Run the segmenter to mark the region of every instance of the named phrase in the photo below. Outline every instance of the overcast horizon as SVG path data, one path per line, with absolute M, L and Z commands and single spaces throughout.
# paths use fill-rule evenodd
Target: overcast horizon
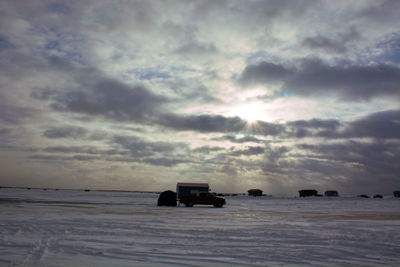
M 390 194 L 400 188 L 400 1 L 186 1 L 1 1 L 0 6 L 0 186 L 153 191 L 174 190 L 177 182 L 207 182 L 215 192 L 244 192 L 251 188 L 258 188 L 271 195 L 295 195 L 299 189 L 338 190 L 340 194 Z

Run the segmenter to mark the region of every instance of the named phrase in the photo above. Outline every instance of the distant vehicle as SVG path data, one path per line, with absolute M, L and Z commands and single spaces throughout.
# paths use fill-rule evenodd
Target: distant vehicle
M 382 199 L 383 197 L 383 196 L 379 194 L 376 194 L 372 197 L 374 198 L 378 198 Z
M 200 192 L 195 195 L 186 196 L 182 196 L 179 200 L 179 202 L 184 204 L 187 207 L 193 207 L 193 206 L 198 204 L 207 205 L 214 205 L 214 207 L 223 207 L 224 203 L 225 205 L 226 203 L 225 199 L 221 197 L 217 197 L 215 193 L 204 192 Z
M 400 198 L 400 191 L 394 191 L 393 194 L 394 197 Z
M 363 194 L 362 195 L 358 195 L 358 197 L 365 198 L 370 198 L 370 196 Z

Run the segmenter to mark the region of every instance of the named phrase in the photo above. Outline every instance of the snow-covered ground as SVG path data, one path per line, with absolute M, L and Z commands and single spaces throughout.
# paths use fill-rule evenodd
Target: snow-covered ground
M 384 199 L 366 199 L 345 197 L 335 198 L 279 198 L 267 197 L 257 198 L 244 196 L 227 197 L 227 204 L 223 209 L 209 206 L 181 207 L 156 207 L 158 194 L 142 193 L 53 190 L 33 190 L 1 188 L 0 193 L 0 266 L 175 266 L 179 265 L 192 266 L 377 266 L 400 266 L 400 200 L 387 195 Z

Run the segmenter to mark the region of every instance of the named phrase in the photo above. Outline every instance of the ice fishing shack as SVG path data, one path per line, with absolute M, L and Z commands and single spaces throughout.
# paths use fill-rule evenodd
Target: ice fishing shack
M 176 190 L 177 194 L 177 198 L 178 200 L 183 196 L 195 196 L 197 193 L 202 192 L 209 192 L 209 187 L 208 183 L 177 183 Z

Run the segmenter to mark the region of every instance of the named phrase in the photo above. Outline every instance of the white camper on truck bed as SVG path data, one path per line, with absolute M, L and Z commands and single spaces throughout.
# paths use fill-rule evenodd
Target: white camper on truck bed
M 177 193 L 177 199 L 180 200 L 182 196 L 183 197 L 191 196 L 195 196 L 200 192 L 209 192 L 209 187 L 208 183 L 177 183 L 176 191 Z

